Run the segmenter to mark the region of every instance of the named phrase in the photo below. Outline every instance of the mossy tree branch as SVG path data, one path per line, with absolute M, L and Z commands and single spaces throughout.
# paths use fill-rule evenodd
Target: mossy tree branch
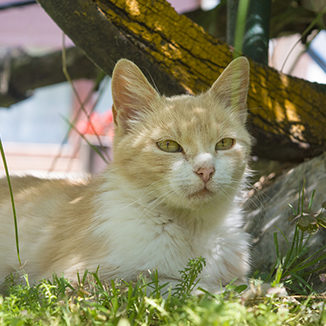
M 207 89 L 231 60 L 233 56 L 232 49 L 226 44 L 214 38 L 185 16 L 178 15 L 166 0 L 157 0 L 154 4 L 147 0 L 69 0 L 60 2 L 53 0 L 39 0 L 42 6 L 70 38 L 101 68 L 110 75 L 116 61 L 122 57 L 132 59 L 151 78 L 159 90 L 167 95 L 184 92 L 197 93 Z M 326 86 L 311 83 L 282 74 L 268 67 L 251 62 L 251 82 L 248 103 L 250 112 L 249 123 L 251 131 L 258 141 L 253 151 L 260 156 L 279 160 L 298 161 L 317 155 L 326 150 L 326 134 L 323 129 L 326 124 Z

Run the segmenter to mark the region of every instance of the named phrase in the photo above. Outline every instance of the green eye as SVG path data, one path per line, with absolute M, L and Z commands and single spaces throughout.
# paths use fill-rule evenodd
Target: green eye
M 172 153 L 181 152 L 183 151 L 182 147 L 176 142 L 172 140 L 164 140 L 157 142 L 157 147 L 163 151 Z
M 224 138 L 216 144 L 215 150 L 227 150 L 233 147 L 235 143 L 235 139 L 231 138 Z

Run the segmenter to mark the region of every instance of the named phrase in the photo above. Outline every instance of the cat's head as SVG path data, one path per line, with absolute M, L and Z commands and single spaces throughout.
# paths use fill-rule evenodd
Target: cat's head
M 112 90 L 114 105 L 115 135 L 113 152 L 115 169 L 141 192 L 157 203 L 178 207 L 190 208 L 207 203 L 212 200 L 231 201 L 238 190 L 243 178 L 250 150 L 251 140 L 245 126 L 247 113 L 246 106 L 249 78 L 249 65 L 246 58 L 241 57 L 232 61 L 207 92 L 197 96 L 185 95 L 170 97 L 160 96 L 135 64 L 125 59 L 120 60 L 115 67 L 112 78 Z

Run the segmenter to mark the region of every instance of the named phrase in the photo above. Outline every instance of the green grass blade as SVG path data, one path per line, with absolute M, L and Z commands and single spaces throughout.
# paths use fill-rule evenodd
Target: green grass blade
M 308 208 L 309 212 L 312 208 L 312 206 L 314 198 L 316 192 L 315 188 L 312 192 L 312 193 L 309 203 Z
M 5 156 L 4 150 L 1 139 L 0 137 L 0 150 L 4 167 L 7 180 L 9 189 L 12 207 L 12 210 L 14 219 L 15 233 L 16 245 L 17 255 L 19 263 L 19 265 L 21 265 L 20 252 L 19 247 L 19 243 L 18 228 L 16 210 L 14 200 L 13 192 L 10 179 L 9 172 Z
M 299 212 L 300 215 L 303 215 L 304 211 L 304 206 L 305 190 L 305 178 L 303 181 L 301 196 L 301 201 L 299 198 L 299 202 L 301 202 L 301 206 Z
M 286 255 L 284 263 L 284 267 L 287 271 L 290 268 L 293 263 L 294 262 L 295 262 L 298 256 L 297 247 L 298 249 L 298 235 L 299 229 L 296 225 L 293 237 L 291 242 L 291 246 Z
M 102 282 L 101 281 L 98 275 L 98 272 L 94 272 L 93 274 L 92 272 L 92 275 L 96 283 L 100 290 L 104 291 L 105 289 Z
M 277 259 L 279 260 L 281 259 L 280 255 L 279 246 L 278 240 L 278 236 L 277 232 L 274 232 L 273 235 L 274 242 L 276 254 Z
M 303 286 L 308 289 L 312 294 L 314 291 L 311 285 L 303 278 L 299 275 L 295 273 L 290 275 L 292 276 L 292 277 L 298 280 L 298 285 L 302 287 Z M 303 288 L 302 290 L 304 290 Z
M 300 264 L 295 268 L 292 270 L 295 272 L 297 271 L 306 269 L 320 262 L 321 261 L 326 260 L 326 253 L 320 255 L 315 258 L 312 258 L 316 256 L 317 255 L 313 255 L 309 257 L 309 261 L 308 259 L 303 262 Z
M 79 131 L 66 117 L 62 116 L 62 117 L 67 124 L 68 124 L 70 128 L 74 129 L 85 142 L 100 156 L 105 163 L 109 164 L 108 160 L 105 157 L 99 149 L 88 141 L 86 137 L 82 134 Z
M 240 55 L 241 55 L 242 51 L 244 34 L 245 30 L 247 13 L 249 5 L 249 0 L 240 0 L 238 6 L 237 18 L 236 25 L 235 35 L 234 44 L 234 50 L 235 48 L 234 54 L 234 58 Z

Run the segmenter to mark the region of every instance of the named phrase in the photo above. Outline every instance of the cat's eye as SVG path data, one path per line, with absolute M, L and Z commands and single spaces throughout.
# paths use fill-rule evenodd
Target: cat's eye
M 176 142 L 172 140 L 163 140 L 156 143 L 159 149 L 160 149 L 163 151 L 171 153 L 182 152 L 183 150 L 181 146 Z
M 226 150 L 230 149 L 234 146 L 235 142 L 235 139 L 231 138 L 224 138 L 218 142 L 215 147 L 215 150 Z

